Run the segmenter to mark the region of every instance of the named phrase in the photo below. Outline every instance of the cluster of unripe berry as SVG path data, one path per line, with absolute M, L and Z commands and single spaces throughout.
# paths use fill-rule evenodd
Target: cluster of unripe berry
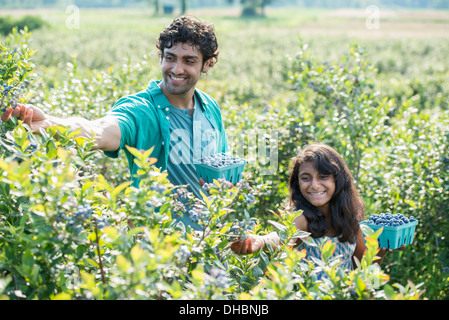
M 24 85 L 18 86 L 3 84 L 1 88 L 1 95 L 0 104 L 1 110 L 2 112 L 6 111 L 7 106 L 8 107 L 15 108 L 18 104 L 18 102 L 20 90 L 24 89 L 25 87 Z
M 243 191 L 242 193 L 244 197 L 244 201 L 247 203 L 254 203 L 255 199 L 255 197 L 253 193 L 253 189 L 249 184 L 248 182 L 241 180 L 240 181 L 236 183 L 235 187 L 239 188 Z M 218 184 L 219 183 L 221 187 L 225 189 L 229 189 L 233 187 L 232 183 L 223 178 L 221 178 L 217 179 Z M 206 183 L 202 186 L 203 191 L 205 191 L 207 195 L 208 191 L 209 193 L 210 188 L 217 188 L 217 185 L 214 183 Z
M 218 178 L 217 181 L 220 185 L 221 188 L 226 189 L 231 189 L 233 186 L 233 184 L 229 181 L 223 178 Z M 212 183 L 204 183 L 204 185 L 202 187 L 203 191 L 209 192 L 210 188 L 218 188 L 218 187 L 215 183 L 211 182 Z
M 207 222 L 209 219 L 210 213 L 205 207 L 199 206 L 192 206 L 194 207 L 189 210 L 189 218 L 195 223 L 196 223 L 200 220 Z
M 253 229 L 256 224 L 257 219 L 253 217 L 248 220 L 243 220 L 239 221 L 238 219 L 235 219 L 231 228 L 231 234 L 238 236 L 239 239 L 244 240 L 247 238 L 247 233 L 251 230 Z
M 220 288 L 226 288 L 229 286 L 228 283 L 229 279 L 226 271 L 220 268 L 216 267 L 212 267 L 210 271 L 211 281 L 211 283 L 206 284 L 209 286 L 213 284 L 217 287 Z
M 191 256 L 191 252 L 187 246 L 186 245 L 182 245 L 177 253 L 180 261 L 181 262 L 183 263 L 187 261 L 187 259 Z
M 88 218 L 91 217 L 93 211 L 90 205 L 86 204 L 77 206 L 76 210 L 72 216 L 67 217 L 67 222 L 66 226 L 68 230 L 74 231 L 76 233 L 80 233 L 83 229 L 83 225 Z M 107 225 L 108 221 L 106 217 L 102 216 L 100 217 L 95 217 L 96 225 L 100 230 Z

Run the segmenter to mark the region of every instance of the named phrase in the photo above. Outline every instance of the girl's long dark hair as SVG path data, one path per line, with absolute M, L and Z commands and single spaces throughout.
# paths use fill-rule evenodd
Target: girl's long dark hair
M 319 173 L 326 175 L 332 174 L 335 182 L 335 191 L 330 201 L 331 220 L 332 226 L 337 234 L 339 241 L 355 243 L 360 221 L 364 220 L 364 205 L 355 187 L 352 176 L 347 166 L 341 156 L 333 149 L 327 145 L 319 144 L 311 144 L 307 146 L 293 159 L 291 176 L 289 180 L 290 196 L 290 205 L 296 210 L 302 210 L 308 224 L 308 230 L 315 239 L 324 236 L 328 227 L 323 213 L 303 197 L 299 187 L 299 170 L 301 165 L 306 162 L 311 162 Z

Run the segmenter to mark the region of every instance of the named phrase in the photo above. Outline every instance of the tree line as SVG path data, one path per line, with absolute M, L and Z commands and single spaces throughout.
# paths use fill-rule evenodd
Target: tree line
M 189 8 L 210 7 L 230 5 L 240 5 L 242 8 L 242 14 L 252 15 L 253 14 L 263 15 L 265 7 L 270 5 L 277 6 L 291 6 L 310 7 L 333 8 L 364 8 L 370 5 L 377 5 L 381 7 L 395 7 L 410 8 L 433 9 L 449 9 L 449 1 L 445 0 L 217 0 L 115 0 L 74 0 L 70 1 L 62 0 L 0 0 L 0 9 L 14 9 L 50 7 L 59 7 L 71 4 L 81 7 L 131 7 L 137 5 L 141 5 L 144 1 L 154 8 L 155 14 L 160 14 L 164 13 L 164 8 L 173 8 L 180 9 L 181 13 L 185 13 Z

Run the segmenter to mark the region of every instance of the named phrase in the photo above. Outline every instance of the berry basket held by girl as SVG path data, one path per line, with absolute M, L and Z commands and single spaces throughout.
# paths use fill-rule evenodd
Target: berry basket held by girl
M 321 144 L 310 144 L 304 148 L 293 160 L 289 182 L 290 196 L 290 205 L 292 210 L 302 210 L 302 214 L 295 218 L 294 222 L 297 229 L 308 232 L 317 245 L 330 240 L 337 246 L 333 255 L 341 255 L 342 266 L 351 271 L 355 265 L 353 257 L 361 260 L 366 249 L 362 231 L 359 224 L 364 218 L 364 204 L 357 191 L 353 182 L 353 178 L 347 166 L 341 156 L 329 146 Z M 265 235 L 249 235 L 248 239 L 235 241 L 230 248 L 237 254 L 248 254 L 253 253 L 263 248 L 268 244 L 280 244 L 280 239 L 276 232 Z M 320 259 L 319 247 L 310 246 L 297 239 L 296 244 L 299 250 L 306 249 L 306 259 L 313 257 Z M 379 260 L 375 261 L 380 264 L 387 251 L 393 251 L 381 248 L 378 254 Z M 397 250 L 404 250 L 404 245 Z

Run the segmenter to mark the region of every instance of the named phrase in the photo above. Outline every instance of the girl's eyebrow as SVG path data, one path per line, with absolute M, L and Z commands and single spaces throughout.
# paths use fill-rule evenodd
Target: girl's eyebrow
M 311 173 L 307 172 L 301 172 L 300 171 L 299 176 L 307 175 L 311 175 Z M 328 176 L 332 174 L 330 172 L 329 174 L 323 173 L 319 173 L 317 174 L 323 176 Z

